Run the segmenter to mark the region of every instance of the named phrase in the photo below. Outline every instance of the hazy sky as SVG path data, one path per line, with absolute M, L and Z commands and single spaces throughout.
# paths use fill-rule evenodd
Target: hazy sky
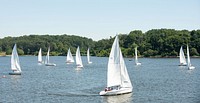
M 77 35 L 91 38 L 94 40 L 99 40 L 103 38 L 109 38 L 110 36 L 114 36 L 118 33 L 128 33 L 133 30 L 141 30 L 145 32 L 151 29 L 169 28 L 181 30 L 182 29 L 195 30 L 200 29 L 200 0 L 0 0 L 0 38 L 8 36 L 17 36 L 35 34 L 41 35 L 48 34 L 64 34 Z

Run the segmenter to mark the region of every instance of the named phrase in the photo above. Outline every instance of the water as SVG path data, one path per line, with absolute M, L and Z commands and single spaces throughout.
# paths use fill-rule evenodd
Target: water
M 86 57 L 82 57 L 84 68 L 82 69 L 76 69 L 75 64 L 68 65 L 64 62 L 66 57 L 62 56 L 58 56 L 50 57 L 50 61 L 58 65 L 54 67 L 47 67 L 43 65 L 38 65 L 36 56 L 21 56 L 20 61 L 23 73 L 21 76 L 8 75 L 9 72 L 11 72 L 10 67 L 10 57 L 0 57 L 0 103 L 14 102 L 23 103 L 40 103 L 44 102 L 63 103 L 196 103 L 200 102 L 200 58 L 192 58 L 191 60 L 192 64 L 197 68 L 193 70 L 189 70 L 185 67 L 181 67 L 177 66 L 179 62 L 179 58 L 139 58 L 139 61 L 143 64 L 140 66 L 135 66 L 134 61 L 130 61 L 129 62 L 130 58 L 125 58 L 125 62 L 133 85 L 133 93 L 123 95 L 113 96 L 99 96 L 98 93 L 103 90 L 106 85 L 107 67 L 108 57 L 92 57 L 91 59 L 93 63 L 88 65 L 86 62 Z

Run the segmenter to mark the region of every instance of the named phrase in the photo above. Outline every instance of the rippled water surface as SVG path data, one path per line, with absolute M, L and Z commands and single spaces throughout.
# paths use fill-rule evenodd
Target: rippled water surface
M 179 62 L 179 58 L 138 58 L 142 62 L 142 66 L 135 66 L 134 61 L 130 58 L 125 58 L 125 62 L 133 85 L 133 93 L 123 95 L 111 96 L 99 96 L 98 93 L 103 90 L 106 85 L 107 67 L 108 58 L 104 57 L 91 57 L 93 64 L 87 64 L 85 55 L 82 57 L 84 68 L 80 69 L 76 69 L 75 64 L 66 64 L 65 61 L 66 57 L 62 56 L 58 56 L 50 57 L 50 61 L 58 65 L 54 67 L 48 67 L 37 63 L 37 56 L 20 56 L 20 61 L 21 67 L 23 72 L 21 76 L 12 76 L 7 74 L 11 72 L 10 67 L 10 57 L 8 56 L 6 57 L 0 57 L 0 102 L 4 103 L 8 102 L 23 103 L 42 103 L 46 102 L 67 103 L 200 103 L 200 58 L 192 58 L 191 60 L 192 64 L 197 68 L 193 70 L 189 70 L 185 67 L 181 67 L 177 66 Z

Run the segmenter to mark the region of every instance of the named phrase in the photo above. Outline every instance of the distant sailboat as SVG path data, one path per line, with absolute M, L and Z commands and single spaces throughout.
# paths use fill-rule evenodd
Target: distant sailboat
M 70 50 L 70 47 L 68 50 L 66 61 L 66 63 L 71 64 L 69 63 L 74 63 L 74 60 Z
M 139 63 L 138 60 L 137 51 L 137 47 L 135 47 L 135 64 L 137 65 L 141 65 L 140 61 Z
M 45 65 L 48 66 L 56 66 L 56 64 L 52 63 L 49 62 L 49 56 L 50 48 L 49 46 L 48 51 L 46 56 Z
M 17 45 L 15 44 L 12 51 L 11 60 L 11 70 L 13 70 L 13 72 L 8 74 L 12 75 L 21 75 L 21 69 L 19 61 L 19 59 L 17 51 Z
M 132 85 L 128 74 L 124 60 L 122 54 L 121 50 L 119 46 L 119 43 L 118 36 L 116 36 L 113 44 L 112 47 L 110 54 L 108 63 L 107 76 L 107 86 L 104 90 L 99 93 L 101 96 L 108 95 L 115 95 L 128 93 L 132 92 Z
M 76 56 L 76 64 L 78 68 L 79 68 L 83 67 L 82 60 L 81 58 L 79 46 L 77 47 Z
M 183 46 L 181 46 L 179 54 L 180 62 L 179 66 L 187 66 L 186 60 L 184 54 L 182 47 Z
M 38 63 L 43 63 L 42 58 L 42 49 L 40 48 L 38 55 Z
M 90 54 L 89 47 L 87 51 L 87 56 L 88 64 L 89 64 L 93 63 L 90 61 Z
M 189 48 L 187 44 L 187 55 L 188 67 L 189 70 L 195 69 L 195 67 L 191 65 L 189 52 Z

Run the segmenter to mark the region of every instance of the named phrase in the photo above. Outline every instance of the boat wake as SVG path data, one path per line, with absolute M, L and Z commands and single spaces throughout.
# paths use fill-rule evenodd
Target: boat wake
M 76 97 L 80 97 L 80 96 L 84 97 L 95 96 L 100 96 L 97 94 L 86 93 L 80 92 L 67 92 L 69 93 L 64 92 L 62 93 L 48 93 L 48 95 L 52 95 L 61 96 Z

